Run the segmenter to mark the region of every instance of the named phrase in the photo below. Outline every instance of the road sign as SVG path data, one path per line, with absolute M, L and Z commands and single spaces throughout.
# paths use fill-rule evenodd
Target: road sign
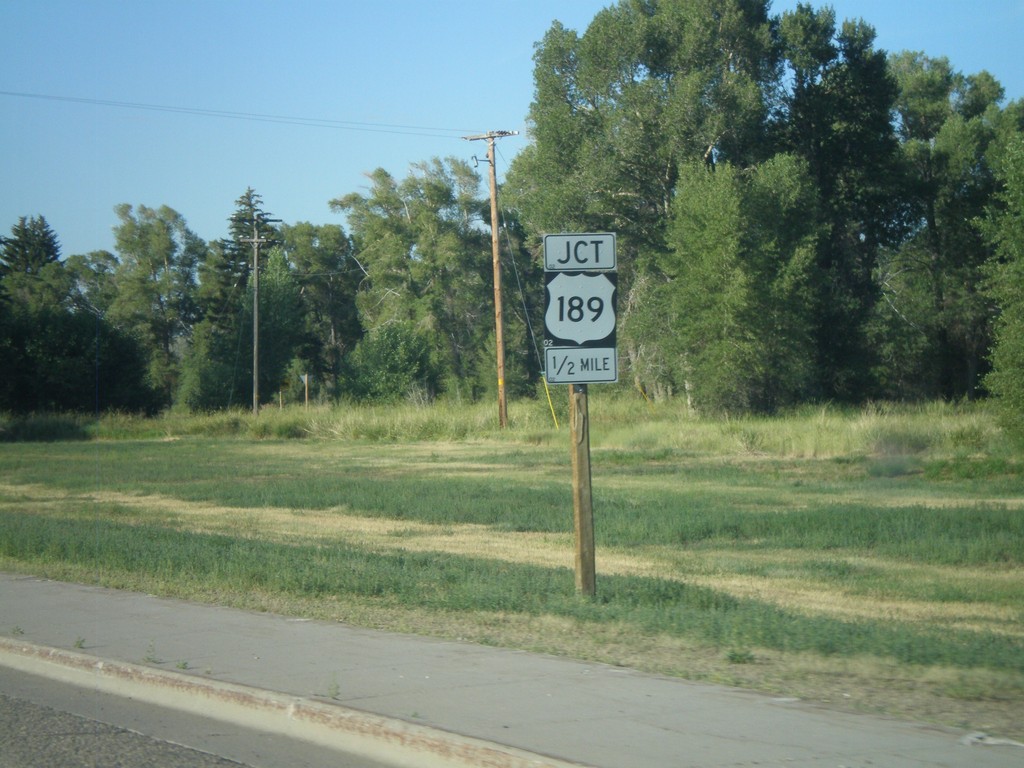
M 614 271 L 616 267 L 616 237 L 614 233 L 581 233 L 577 234 L 553 234 L 544 236 L 545 271 Z
M 616 318 L 615 302 L 617 285 L 615 234 L 582 234 L 545 235 L 545 375 L 548 383 L 605 383 L 617 381 Z
M 613 346 L 616 323 L 614 302 L 616 282 L 614 273 L 576 273 L 555 272 L 547 274 L 546 291 L 545 329 L 554 346 L 573 345 L 585 345 L 601 342 L 603 346 Z M 602 343 L 610 339 L 610 343 Z
M 615 235 L 610 233 L 548 234 L 544 239 L 545 275 L 545 375 L 547 383 L 569 383 L 573 476 L 573 503 L 576 546 L 576 586 L 579 593 L 593 597 L 596 593 L 587 383 L 617 382 L 618 366 L 615 336 L 616 258 Z
M 582 347 L 578 348 L 545 347 L 545 372 L 547 381 L 552 384 L 571 383 L 615 383 L 618 379 L 618 368 L 617 351 L 615 347 L 601 348 Z

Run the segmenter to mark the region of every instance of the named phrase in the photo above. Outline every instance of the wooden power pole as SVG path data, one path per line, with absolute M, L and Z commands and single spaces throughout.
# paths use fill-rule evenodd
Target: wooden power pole
M 267 219 L 261 213 L 256 213 L 253 218 L 253 234 L 251 238 L 240 238 L 240 242 L 251 243 L 253 248 L 253 342 L 253 415 L 258 417 L 259 409 L 259 253 L 261 245 L 270 242 L 268 238 L 261 237 L 259 233 L 259 223 L 264 222 L 281 221 L 277 219 Z
M 487 140 L 488 144 L 487 158 L 490 168 L 489 173 L 492 253 L 494 288 L 498 398 L 499 424 L 500 428 L 506 428 L 508 423 L 505 381 L 505 361 L 500 258 L 495 151 L 495 138 L 517 135 L 518 131 L 490 131 L 489 133 L 462 137 L 467 140 Z

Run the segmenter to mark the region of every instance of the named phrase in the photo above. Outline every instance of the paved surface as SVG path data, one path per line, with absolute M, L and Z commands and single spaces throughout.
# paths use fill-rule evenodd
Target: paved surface
M 384 763 L 264 729 L 258 730 L 177 709 L 148 704 L 139 698 L 99 692 L 93 687 L 63 683 L 0 665 L 0 768 L 294 768 L 392 768 Z
M 599 768 L 713 768 L 777 765 L 805 768 L 883 766 L 887 768 L 1024 766 L 1024 748 L 939 728 L 876 717 L 838 713 L 792 701 L 593 664 L 459 643 L 433 640 L 157 598 L 151 596 L 0 574 L 0 664 L 35 674 L 177 707 L 362 753 L 395 766 L 592 766 Z
M 0 764 L 6 768 L 86 768 L 90 766 L 118 766 L 122 768 L 156 768 L 160 766 L 199 768 L 240 768 L 238 763 L 172 743 L 153 739 L 133 731 L 0 694 Z

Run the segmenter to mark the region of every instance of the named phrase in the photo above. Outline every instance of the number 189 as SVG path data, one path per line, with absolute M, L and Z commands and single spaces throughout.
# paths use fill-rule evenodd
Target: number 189
M 602 314 L 604 309 L 604 300 L 597 296 L 588 297 L 585 302 L 582 296 L 558 296 L 558 321 L 580 322 L 584 320 L 588 311 L 590 313 L 589 322 L 596 322 Z

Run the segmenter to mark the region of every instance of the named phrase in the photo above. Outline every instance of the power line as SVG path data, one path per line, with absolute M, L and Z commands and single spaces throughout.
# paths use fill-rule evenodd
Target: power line
M 33 99 L 129 109 L 165 112 L 198 116 L 336 129 L 343 130 L 443 138 L 459 138 L 470 129 L 380 123 L 278 115 L 271 114 L 174 106 L 25 92 L 0 91 L 0 96 Z

